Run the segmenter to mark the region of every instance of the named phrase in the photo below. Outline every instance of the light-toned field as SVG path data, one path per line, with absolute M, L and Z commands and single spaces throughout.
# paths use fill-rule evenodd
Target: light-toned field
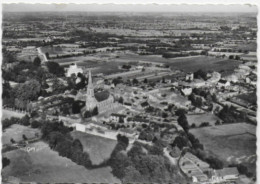
M 214 155 L 215 155 L 222 160 L 227 164 L 234 163 L 245 163 L 245 165 L 249 166 L 249 170 L 255 174 L 256 150 L 256 126 L 250 124 L 242 123 L 237 123 L 235 124 L 231 124 L 216 126 L 200 128 L 192 129 L 189 131 L 197 138 L 198 138 L 203 145 L 205 150 Z
M 209 122 L 210 125 L 215 125 L 215 124 L 217 120 L 221 121 L 218 117 L 211 113 L 206 113 L 204 114 L 190 114 L 190 115 L 188 114 L 186 115 L 188 122 L 190 126 L 193 124 L 195 124 L 197 128 L 198 127 L 202 124 L 201 123 L 205 122 Z
M 82 166 L 80 166 L 68 159 L 64 157 L 59 156 L 58 153 L 50 149 L 46 143 L 40 142 L 29 145 L 33 147 L 36 147 L 36 151 L 26 152 L 22 150 L 14 150 L 3 154 L 3 156 L 9 158 L 11 162 L 9 166 L 5 167 L 2 171 L 3 178 L 8 178 L 9 176 L 13 176 L 20 179 L 22 183 L 23 182 L 61 183 L 111 183 L 120 183 L 120 181 L 111 174 L 111 168 L 107 167 L 90 170 L 88 170 Z
M 26 115 L 24 114 L 26 113 L 17 112 L 5 109 L 2 109 L 2 121 L 4 119 L 8 119 L 12 117 L 21 118 Z
M 89 134 L 76 131 L 75 131 L 71 133 L 71 134 L 74 139 L 79 139 L 81 142 L 85 151 L 90 155 L 90 158 L 93 164 L 98 164 L 105 160 L 106 159 L 110 158 L 110 156 L 117 143 L 117 141 L 111 139 L 107 139 L 102 137 L 91 135 Z
M 17 142 L 23 140 L 23 134 L 29 139 L 34 138 L 36 133 L 40 136 L 41 134 L 39 129 L 35 129 L 21 125 L 15 124 L 10 127 L 4 130 L 4 131 L 2 135 L 2 144 L 9 144 L 11 143 L 10 140 L 12 138 Z

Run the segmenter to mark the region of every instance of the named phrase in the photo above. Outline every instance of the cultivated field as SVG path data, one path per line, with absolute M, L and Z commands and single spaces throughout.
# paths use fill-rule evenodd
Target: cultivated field
M 74 139 L 79 139 L 83 145 L 84 151 L 86 151 L 90 156 L 90 158 L 93 164 L 98 164 L 105 160 L 106 159 L 110 158 L 110 156 L 113 150 L 117 143 L 117 141 L 111 139 L 107 139 L 102 137 L 92 135 L 76 131 L 75 131 L 71 133 L 71 134 Z
M 202 69 L 206 71 L 218 71 L 225 70 L 231 72 L 240 64 L 241 64 L 241 61 L 218 58 L 207 56 L 191 56 L 187 57 L 171 58 L 166 59 L 158 55 L 154 55 L 148 56 L 133 54 L 125 54 L 123 55 L 119 55 L 121 56 L 115 60 L 118 61 L 125 62 L 136 61 L 147 62 L 156 63 L 160 64 L 160 63 L 169 65 L 171 68 L 177 70 L 177 69 L 182 70 L 186 72 L 193 72 L 199 70 L 197 69 Z
M 214 126 L 217 120 L 221 121 L 218 117 L 211 113 L 206 113 L 204 114 L 188 114 L 186 115 L 188 122 L 190 126 L 193 124 L 195 124 L 197 128 L 198 127 L 204 122 L 208 122 L 209 124 L 213 126 L 213 124 Z
M 204 145 L 204 149 L 210 153 L 217 156 L 227 164 L 232 163 L 245 163 L 249 168 L 251 172 L 255 172 L 256 150 L 256 126 L 244 123 L 238 123 L 234 124 L 230 124 L 217 126 L 192 129 L 190 131 L 195 137 L 199 139 L 202 144 Z
M 13 125 L 5 130 L 4 131 L 2 135 L 2 144 L 11 144 L 10 139 L 12 138 L 17 142 L 23 140 L 23 133 L 28 139 L 33 138 L 34 138 L 36 133 L 40 136 L 41 134 L 39 129 L 35 129 L 28 127 L 16 124 Z
M 70 160 L 64 157 L 59 156 L 58 153 L 50 149 L 46 143 L 40 142 L 29 145 L 36 148 L 36 151 L 27 152 L 22 150 L 14 150 L 3 154 L 3 156 L 9 158 L 11 162 L 9 165 L 2 170 L 2 175 L 4 179 L 5 179 L 11 176 L 18 178 L 23 182 L 31 182 L 54 183 L 95 183 L 120 183 L 120 181 L 111 174 L 111 168 L 107 167 L 90 170 L 76 164 Z

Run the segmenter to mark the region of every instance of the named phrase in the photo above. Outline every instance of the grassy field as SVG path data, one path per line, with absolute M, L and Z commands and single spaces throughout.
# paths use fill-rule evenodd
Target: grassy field
M 110 156 L 113 150 L 117 143 L 117 141 L 111 139 L 107 139 L 102 137 L 92 135 L 76 131 L 75 131 L 71 133 L 71 134 L 74 139 L 79 139 L 83 145 L 84 151 L 87 151 L 85 152 L 89 153 L 91 161 L 95 164 L 99 164 L 100 163 L 106 159 L 110 158 Z
M 167 59 L 157 55 L 146 56 L 142 55 L 132 54 L 123 54 L 125 55 L 120 55 L 120 56 L 116 61 L 126 62 L 135 61 L 143 61 L 159 63 L 163 63 L 168 65 L 173 69 L 177 69 L 182 70 L 186 72 L 193 72 L 199 70 L 197 69 L 202 69 L 206 71 L 212 70 L 213 71 L 217 71 L 226 70 L 230 72 L 233 72 L 234 68 L 235 68 L 242 62 L 240 61 L 232 60 L 207 56 L 192 56 L 188 57 L 170 58 Z
M 198 138 L 203 145 L 205 150 L 214 155 L 215 155 L 225 162 L 227 165 L 231 163 L 245 163 L 248 167 L 251 172 L 255 173 L 256 151 L 256 126 L 244 123 L 237 123 L 235 124 L 230 124 L 217 126 L 192 129 L 189 131 L 197 138 Z
M 194 72 L 200 69 L 204 70 L 205 71 L 215 71 L 220 72 L 218 71 L 224 70 L 228 71 L 232 73 L 237 66 L 242 63 L 240 61 L 225 59 L 212 57 L 206 56 L 198 56 L 200 57 L 192 58 L 188 58 L 172 59 L 172 61 L 168 64 L 170 65 L 172 69 L 178 69 L 182 70 L 186 72 Z
M 12 117 L 21 118 L 26 115 L 25 114 L 25 113 L 16 112 L 5 109 L 2 109 L 2 121 L 4 119 L 8 119 Z
M 54 183 L 95 183 L 120 183 L 120 181 L 111 174 L 111 168 L 109 167 L 100 168 L 98 169 L 88 170 L 82 166 L 76 164 L 68 159 L 64 157 L 60 157 L 57 152 L 51 150 L 48 145 L 42 142 L 39 142 L 29 145 L 36 148 L 36 151 L 26 152 L 22 150 L 14 150 L 3 154 L 3 156 L 9 158 L 11 162 L 9 165 L 2 170 L 2 177 L 7 178 L 11 176 L 18 178 L 23 182 L 31 182 Z
M 34 138 L 36 133 L 40 136 L 40 131 L 39 129 L 35 129 L 28 127 L 16 124 L 13 125 L 5 130 L 4 131 L 2 135 L 2 144 L 9 144 L 11 143 L 10 140 L 12 138 L 17 142 L 23 140 L 22 136 L 24 133 L 28 139 L 33 138 Z
M 207 113 L 203 114 L 199 114 L 191 115 L 193 114 L 189 115 L 190 114 L 186 115 L 188 122 L 190 126 L 195 123 L 196 127 L 200 126 L 202 122 L 209 122 L 210 125 L 215 125 L 215 124 L 217 120 L 221 121 L 218 117 L 211 113 Z

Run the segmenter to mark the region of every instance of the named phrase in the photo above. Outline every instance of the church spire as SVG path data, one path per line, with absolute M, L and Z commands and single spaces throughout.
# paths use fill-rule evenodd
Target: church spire
M 94 89 L 92 81 L 91 70 L 89 70 L 88 82 L 87 91 L 87 96 L 90 97 L 94 97 Z

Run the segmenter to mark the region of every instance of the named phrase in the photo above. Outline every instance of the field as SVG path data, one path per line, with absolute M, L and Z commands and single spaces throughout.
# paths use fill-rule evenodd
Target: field
M 85 152 L 89 153 L 91 161 L 95 164 L 99 164 L 100 163 L 106 159 L 110 158 L 110 156 L 113 150 L 117 143 L 117 141 L 111 139 L 107 139 L 102 137 L 92 135 L 76 131 L 75 131 L 71 133 L 71 134 L 74 139 L 79 139 L 83 145 L 84 151 L 87 151 Z
M 236 97 L 239 98 L 246 102 L 250 103 L 251 104 L 256 104 L 257 102 L 257 98 L 256 93 L 243 93 L 245 94 L 241 94 Z
M 9 144 L 11 143 L 10 140 L 12 138 L 17 142 L 23 140 L 22 135 L 24 134 L 28 139 L 33 138 L 34 138 L 36 133 L 40 136 L 40 131 L 39 129 L 35 129 L 28 127 L 16 124 L 13 125 L 5 130 L 4 131 L 2 135 L 2 144 Z
M 112 73 L 122 72 L 123 70 L 119 68 L 119 66 L 125 64 L 121 62 L 110 61 L 106 61 L 106 59 L 101 60 L 103 59 L 102 58 L 91 56 L 80 56 L 76 57 L 72 57 L 66 58 L 55 59 L 51 60 L 54 61 L 58 63 L 62 66 L 67 67 L 71 64 L 73 63 L 77 63 L 78 66 L 84 68 L 96 68 L 91 70 L 93 74 L 102 73 L 105 75 L 114 74 Z
M 256 151 L 256 126 L 244 123 L 237 123 L 235 124 L 229 124 L 225 125 L 208 127 L 192 129 L 190 131 L 195 137 L 199 139 L 202 144 L 204 145 L 204 149 L 210 153 L 217 156 L 227 164 L 232 163 L 245 163 L 249 168 L 251 172 L 255 173 Z
M 60 157 L 57 152 L 51 150 L 48 145 L 42 142 L 38 142 L 30 145 L 30 146 L 36 148 L 36 151 L 27 152 L 22 150 L 14 150 L 3 154 L 3 156 L 9 158 L 11 162 L 9 165 L 2 170 L 2 177 L 7 178 L 11 176 L 18 178 L 23 182 L 60 183 L 117 183 L 121 182 L 111 174 L 111 168 L 107 167 L 90 170 L 76 164 L 68 159 L 64 157 Z
M 2 109 L 2 121 L 4 119 L 8 119 L 12 117 L 21 118 L 25 115 L 24 113 L 16 112 L 5 109 Z
M 200 126 L 202 122 L 209 122 L 210 125 L 215 125 L 215 124 L 217 120 L 221 121 L 218 117 L 211 113 L 207 113 L 203 114 L 190 114 L 186 115 L 188 122 L 190 126 L 195 123 L 196 127 Z
M 233 72 L 234 68 L 236 68 L 240 63 L 241 65 L 241 61 L 231 60 L 223 58 L 218 58 L 206 56 L 191 56 L 187 57 L 171 58 L 167 59 L 157 55 L 146 56 L 133 54 L 125 54 L 121 56 L 119 56 L 121 57 L 115 60 L 118 61 L 124 62 L 137 61 L 150 62 L 152 63 L 165 64 L 169 65 L 172 69 L 177 69 L 182 70 L 186 72 L 193 72 L 199 70 L 197 69 L 202 69 L 206 71 L 217 71 L 226 70 L 230 72 Z

